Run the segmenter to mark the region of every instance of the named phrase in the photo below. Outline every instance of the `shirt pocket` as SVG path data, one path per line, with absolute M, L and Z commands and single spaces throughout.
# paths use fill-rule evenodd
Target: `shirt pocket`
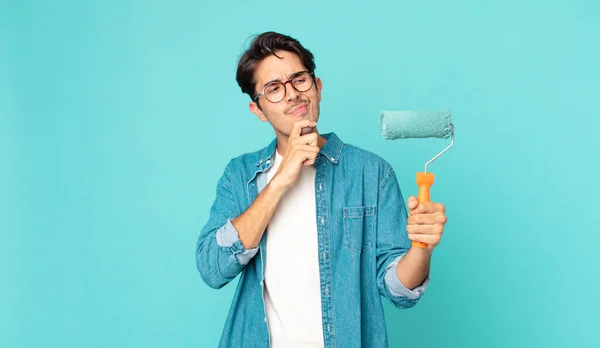
M 375 206 L 360 206 L 358 207 L 343 207 L 344 219 L 344 234 L 343 245 L 347 250 L 358 253 L 370 250 L 372 246 L 375 214 Z

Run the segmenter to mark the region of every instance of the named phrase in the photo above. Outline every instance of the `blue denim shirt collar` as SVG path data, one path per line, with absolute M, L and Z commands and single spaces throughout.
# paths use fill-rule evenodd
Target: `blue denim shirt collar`
M 333 164 L 338 164 L 340 157 L 344 144 L 338 136 L 333 132 L 329 133 L 321 134 L 327 141 L 323 147 L 320 151 L 318 157 L 324 157 Z M 258 162 L 256 163 L 256 167 L 259 167 L 271 159 L 271 164 L 274 157 L 277 142 L 277 138 L 274 138 L 268 146 L 264 148 L 260 155 Z M 268 168 L 263 168 L 264 170 Z M 317 157 L 317 161 L 319 160 Z

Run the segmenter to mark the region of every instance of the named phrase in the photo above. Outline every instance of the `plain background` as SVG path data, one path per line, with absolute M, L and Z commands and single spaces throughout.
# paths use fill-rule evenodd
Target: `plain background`
M 216 347 L 237 281 L 217 292 L 203 284 L 195 266 L 195 243 L 215 195 L 216 182 L 230 158 L 263 147 L 275 137 L 271 129 L 248 111 L 249 98 L 241 93 L 235 81 L 236 61 L 252 35 L 271 29 L 295 36 L 316 55 L 317 74 L 324 82 L 320 132 L 336 132 L 342 140 L 381 155 L 395 167 L 405 198 L 416 193 L 415 175 L 431 157 L 449 144 L 444 139 L 383 141 L 377 124 L 380 110 L 452 110 L 456 128 L 456 145 L 429 168 L 437 175 L 431 198 L 446 205 L 449 219 L 444 237 L 434 254 L 430 286 L 418 306 L 402 311 L 385 304 L 391 347 L 599 347 L 599 246 L 597 165 L 600 89 L 599 10 L 598 1 L 221 1 L 14 1 L 0 1 L 0 347 Z

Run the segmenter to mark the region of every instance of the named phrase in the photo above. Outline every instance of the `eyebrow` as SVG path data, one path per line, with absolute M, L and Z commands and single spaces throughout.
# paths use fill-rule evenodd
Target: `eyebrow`
M 263 88 L 267 86 L 276 82 L 281 82 L 281 80 L 279 79 L 275 79 L 270 81 L 269 81 L 263 85 Z M 304 71 L 302 70 L 300 70 L 290 75 L 290 79 L 296 76 L 299 73 Z
M 281 82 L 281 80 L 279 79 L 276 79 L 269 81 L 262 86 L 264 87 L 276 82 Z

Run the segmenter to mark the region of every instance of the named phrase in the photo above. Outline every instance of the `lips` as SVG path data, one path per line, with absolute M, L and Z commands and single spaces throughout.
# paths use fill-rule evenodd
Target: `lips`
M 302 113 L 306 112 L 307 108 L 307 103 L 303 103 L 294 107 L 288 112 L 289 114 L 298 115 L 302 114 Z

